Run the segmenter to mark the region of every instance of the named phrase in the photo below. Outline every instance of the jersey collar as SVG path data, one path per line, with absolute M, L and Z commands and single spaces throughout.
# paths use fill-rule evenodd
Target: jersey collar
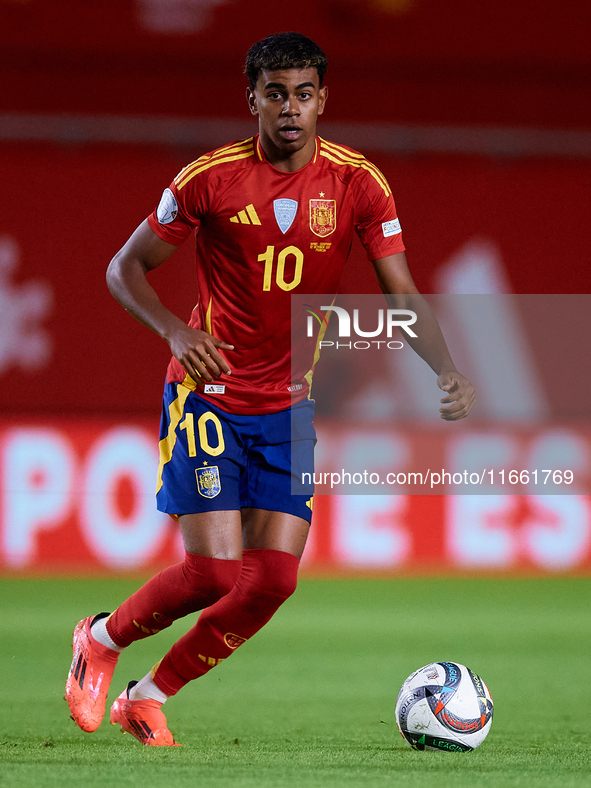
M 259 161 L 267 163 L 271 167 L 277 172 L 286 175 L 292 175 L 301 172 L 311 165 L 316 164 L 319 152 L 319 137 L 315 135 L 315 147 L 312 159 L 302 168 L 292 173 L 286 173 L 279 170 L 270 163 L 265 154 L 260 141 L 260 134 L 255 134 L 255 147 L 256 155 Z

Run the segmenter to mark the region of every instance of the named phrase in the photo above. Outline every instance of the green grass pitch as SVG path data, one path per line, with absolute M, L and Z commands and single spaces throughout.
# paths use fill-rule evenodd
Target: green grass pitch
M 85 734 L 76 728 L 61 697 L 71 657 L 71 630 L 82 615 L 111 609 L 138 586 L 137 580 L 0 580 L 0 709 L 0 787 L 133 786 L 172 788 L 177 786 L 283 788 L 335 786 L 380 786 L 477 788 L 481 786 L 572 787 L 591 785 L 591 626 L 589 578 L 523 579 L 490 578 L 468 579 L 401 578 L 397 579 L 301 580 L 299 588 L 270 624 L 228 661 L 188 687 L 165 706 L 170 728 L 184 747 L 176 749 L 145 748 L 104 721 L 97 733 Z M 400 683 L 416 668 L 436 660 L 455 660 L 468 665 L 486 680 L 496 704 L 492 730 L 484 744 L 471 754 L 414 752 L 398 735 L 393 714 Z M 121 657 L 109 698 L 114 698 L 130 679 L 140 678 L 187 627 L 187 619 L 160 635 L 135 644 Z

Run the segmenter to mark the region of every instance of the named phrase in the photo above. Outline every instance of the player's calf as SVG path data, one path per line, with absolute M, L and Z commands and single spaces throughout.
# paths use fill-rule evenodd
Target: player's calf
M 108 618 L 107 629 L 112 640 L 123 648 L 135 641 L 155 634 L 171 625 L 173 621 L 209 606 L 228 593 L 233 587 L 240 573 L 242 562 L 238 560 L 228 560 L 206 557 L 187 552 L 183 562 L 167 568 L 152 578 L 130 597 Z
M 236 649 L 264 626 L 283 603 L 295 591 L 299 561 L 297 557 L 282 551 L 263 549 L 248 549 L 243 552 L 242 572 L 232 591 L 202 613 L 196 625 L 177 641 L 156 668 L 153 678 L 158 688 L 168 696 L 174 695 L 188 682 L 203 675 L 230 656 Z

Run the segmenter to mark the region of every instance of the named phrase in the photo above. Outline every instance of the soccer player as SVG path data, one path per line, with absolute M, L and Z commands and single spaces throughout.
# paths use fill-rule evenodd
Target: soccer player
M 359 153 L 316 136 L 316 124 L 327 103 L 326 56 L 316 44 L 298 33 L 272 35 L 250 47 L 246 61 L 249 111 L 258 118 L 258 135 L 211 151 L 183 169 L 164 193 L 158 207 L 137 229 L 110 263 L 107 278 L 110 291 L 129 313 L 168 342 L 172 353 L 164 392 L 156 505 L 178 520 L 186 552 L 184 561 L 157 574 L 111 614 L 101 613 L 81 620 L 74 631 L 74 655 L 65 690 L 72 717 L 84 731 L 96 731 L 103 717 L 109 685 L 120 652 L 136 640 L 153 635 L 184 615 L 203 610 L 195 624 L 139 682 L 131 682 L 111 706 L 110 720 L 148 746 L 177 746 L 160 707 L 187 683 L 217 666 L 263 626 L 295 590 L 299 561 L 305 545 L 312 512 L 312 494 L 291 495 L 292 445 L 297 442 L 299 464 L 311 471 L 314 441 L 313 401 L 307 396 L 318 336 L 291 350 L 290 293 L 336 293 L 354 231 L 358 234 L 375 269 L 381 289 L 417 310 L 417 291 L 406 265 L 399 220 L 390 188 L 382 173 Z M 425 303 L 419 303 L 421 333 L 411 344 L 437 374 L 437 383 L 443 391 L 441 417 L 450 421 L 466 417 L 475 400 L 472 384 L 455 369 L 437 323 Z M 193 232 L 196 236 L 198 301 L 188 325 L 168 311 L 147 281 L 147 273 L 162 265 Z

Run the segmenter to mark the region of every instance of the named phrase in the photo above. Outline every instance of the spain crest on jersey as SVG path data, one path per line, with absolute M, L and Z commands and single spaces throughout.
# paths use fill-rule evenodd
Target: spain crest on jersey
M 335 231 L 336 227 L 336 201 L 323 199 L 310 199 L 310 227 L 313 233 L 320 237 L 326 237 Z
M 196 476 L 197 486 L 199 494 L 209 499 L 216 497 L 221 491 L 221 482 L 218 466 L 204 466 L 195 470 Z

